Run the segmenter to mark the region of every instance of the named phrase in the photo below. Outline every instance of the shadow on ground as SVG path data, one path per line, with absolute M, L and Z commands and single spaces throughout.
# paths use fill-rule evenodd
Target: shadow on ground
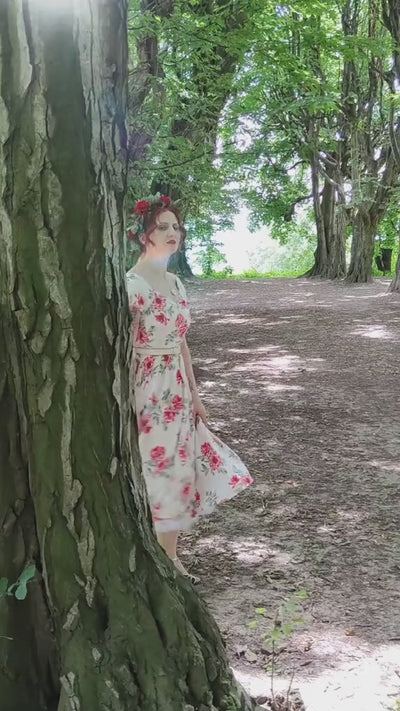
M 300 686 L 309 711 L 352 710 L 372 711 L 389 708 L 400 688 L 400 351 L 400 299 L 387 294 L 388 283 L 383 279 L 366 286 L 350 287 L 340 284 L 284 279 L 280 280 L 199 281 L 188 286 L 194 322 L 188 336 L 202 397 L 208 407 L 211 427 L 244 458 L 255 479 L 255 486 L 228 504 L 184 538 L 184 550 L 203 579 L 202 594 L 206 597 L 222 630 L 236 672 L 252 692 L 268 693 L 268 658 L 262 640 L 282 599 L 301 587 L 311 594 L 305 606 L 306 625 L 289 639 L 278 659 L 279 672 L 285 680 L 294 672 L 294 684 Z M 259 606 L 268 609 L 255 631 L 247 626 Z

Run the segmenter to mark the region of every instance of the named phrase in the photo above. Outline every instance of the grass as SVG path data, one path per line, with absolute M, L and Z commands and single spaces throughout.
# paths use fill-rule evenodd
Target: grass
M 301 276 L 304 274 L 304 270 L 292 270 L 280 271 L 260 272 L 254 269 L 249 269 L 237 274 L 233 274 L 228 270 L 224 270 L 220 272 L 213 272 L 208 275 L 200 275 L 200 278 L 207 279 L 234 279 L 232 280 L 255 278 L 293 278 Z
M 267 272 L 260 272 L 255 269 L 249 269 L 237 274 L 233 274 L 230 269 L 226 269 L 219 272 L 215 271 L 208 275 L 199 275 L 200 278 L 207 280 L 229 279 L 233 280 L 248 279 L 263 279 L 286 278 L 297 278 L 303 276 L 305 272 L 305 269 L 299 270 L 273 271 Z M 373 271 L 373 277 L 379 277 L 392 278 L 394 275 L 394 271 L 384 274 L 375 269 Z

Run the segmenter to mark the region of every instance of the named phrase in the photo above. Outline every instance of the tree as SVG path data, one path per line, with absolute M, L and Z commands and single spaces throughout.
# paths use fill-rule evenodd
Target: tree
M 300 2 L 290 7 L 284 6 L 266 9 L 259 17 L 258 32 L 237 78 L 235 96 L 229 107 L 227 123 L 224 133 L 229 138 L 236 129 L 236 135 L 244 134 L 245 147 L 238 145 L 237 169 L 246 175 L 238 190 L 244 191 L 256 222 L 268 222 L 273 225 L 275 235 L 280 236 L 287 231 L 287 224 L 294 220 L 296 207 L 312 200 L 317 236 L 315 263 L 308 274 L 329 278 L 342 278 L 345 274 L 345 231 L 347 218 L 339 169 L 341 146 L 336 137 L 339 92 L 332 58 L 338 50 L 338 42 L 334 32 L 335 9 L 323 7 L 311 2 Z M 235 162 L 228 153 L 227 162 L 231 164 Z
M 400 79 L 400 4 L 399 0 L 382 0 L 383 18 L 385 24 L 392 37 L 393 43 L 393 64 L 386 76 L 391 92 L 390 133 L 392 151 L 400 171 L 400 120 L 399 111 Z M 399 251 L 396 266 L 396 272 L 389 289 L 394 292 L 400 292 L 400 228 L 399 231 Z
M 381 24 L 381 13 L 379 5 L 372 0 L 346 0 L 342 14 L 343 33 L 349 48 L 349 53 L 344 63 L 343 76 L 344 92 L 342 105 L 349 139 L 349 163 L 352 192 L 351 204 L 353 237 L 350 263 L 347 280 L 351 282 L 365 282 L 371 279 L 375 239 L 379 224 L 385 214 L 398 181 L 400 171 L 395 160 L 388 133 L 388 108 L 390 100 L 384 78 L 384 66 L 388 53 L 388 34 Z
M 397 189 L 399 173 L 390 134 L 390 108 L 393 104 L 386 69 L 390 61 L 391 48 L 389 33 L 382 24 L 379 5 L 371 0 L 346 0 L 341 4 L 331 5 L 299 0 L 295 5 L 267 8 L 258 18 L 258 29 L 234 83 L 235 92 L 230 102 L 222 132 L 228 139 L 244 136 L 245 148 L 237 141 L 237 156 L 233 158 L 229 149 L 225 163 L 236 169 L 235 177 L 239 182 L 238 190 L 246 197 L 257 223 L 268 222 L 274 226 L 274 233 L 280 237 L 284 223 L 293 220 L 297 206 L 312 199 L 317 235 L 316 262 L 308 274 L 328 278 L 343 278 L 346 272 L 345 249 L 347 233 L 352 237 L 352 257 L 347 277 L 349 281 L 368 281 L 371 276 L 375 237 L 380 223 Z
M 35 563 L 38 574 L 25 603 L 1 605 L 0 632 L 13 640 L 1 638 L 0 693 L 2 711 L 132 710 L 251 709 L 253 705 L 233 681 L 219 634 L 205 607 L 186 581 L 176 581 L 169 562 L 159 551 L 152 534 L 138 462 L 137 442 L 131 416 L 128 359 L 129 335 L 121 239 L 124 217 L 126 138 L 124 123 L 124 86 L 127 56 L 125 0 L 103 0 L 89 5 L 69 2 L 47 4 L 28 0 L 5 0 L 0 7 L 1 75 L 0 118 L 0 237 L 0 514 L 2 525 L 0 572 L 14 581 L 27 563 Z
M 141 80 L 140 85 L 146 87 L 146 99 L 140 112 L 131 118 L 136 145 L 147 145 L 147 152 L 133 155 L 137 159 L 130 166 L 131 179 L 137 186 L 139 177 L 144 194 L 159 192 L 168 195 L 183 208 L 185 219 L 201 218 L 202 206 L 213 212 L 213 204 L 220 201 L 214 197 L 224 188 L 223 175 L 215 165 L 219 121 L 230 91 L 237 64 L 244 50 L 240 35 L 245 25 L 249 23 L 252 10 L 244 0 L 227 4 L 224 0 L 201 0 L 193 3 L 167 2 L 169 13 L 160 14 L 160 4 L 147 3 L 147 24 L 139 25 L 137 18 L 133 26 L 142 28 L 136 43 L 136 73 Z M 176 269 L 184 276 L 192 275 L 183 249 L 173 261 Z M 147 57 L 151 54 L 151 61 L 143 60 L 143 44 L 146 40 Z M 148 26 L 152 32 L 150 43 Z M 133 88 L 129 94 L 137 96 Z

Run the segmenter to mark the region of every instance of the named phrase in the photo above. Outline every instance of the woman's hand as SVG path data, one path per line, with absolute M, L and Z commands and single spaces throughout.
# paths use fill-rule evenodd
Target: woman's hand
M 207 419 L 207 414 L 204 406 L 198 394 L 193 394 L 193 411 L 195 422 L 198 416 L 206 425 L 208 424 Z

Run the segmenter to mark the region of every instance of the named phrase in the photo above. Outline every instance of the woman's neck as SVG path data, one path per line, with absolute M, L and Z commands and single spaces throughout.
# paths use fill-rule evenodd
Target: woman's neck
M 142 255 L 139 260 L 137 264 L 139 268 L 144 270 L 149 273 L 156 275 L 164 275 L 167 270 L 168 262 L 168 256 L 162 256 Z

